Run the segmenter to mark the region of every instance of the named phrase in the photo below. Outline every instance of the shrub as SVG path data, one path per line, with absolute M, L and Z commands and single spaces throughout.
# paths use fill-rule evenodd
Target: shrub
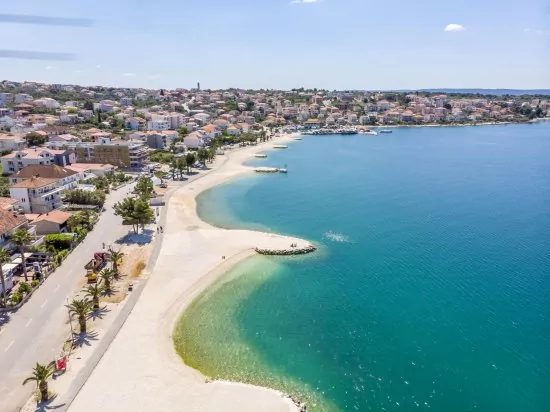
M 58 264 L 62 264 L 61 263 L 66 256 L 68 255 L 68 251 L 66 250 L 61 250 L 56 254 L 55 259 Z
M 15 305 L 21 302 L 23 298 L 23 297 L 20 293 L 16 292 L 12 294 L 10 299 L 13 305 Z
M 32 290 L 32 288 L 30 284 L 25 282 L 23 282 L 19 284 L 18 292 L 21 294 L 27 294 L 31 292 Z
M 46 247 L 52 246 L 57 250 L 65 250 L 71 248 L 72 239 L 72 235 L 68 234 L 50 234 L 45 236 L 45 241 Z
M 65 192 L 64 197 L 64 201 L 72 204 L 85 205 L 92 205 L 102 207 L 105 201 L 106 196 L 104 192 L 98 190 L 93 192 L 91 192 L 79 189 L 73 189 Z
M 39 285 L 40 281 L 38 280 L 32 280 L 31 283 L 31 287 L 34 289 L 35 288 Z

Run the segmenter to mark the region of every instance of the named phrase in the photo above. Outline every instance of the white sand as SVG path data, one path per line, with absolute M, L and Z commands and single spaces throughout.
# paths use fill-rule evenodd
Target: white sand
M 225 162 L 215 170 L 177 190 L 169 200 L 162 249 L 154 269 L 140 299 L 117 336 L 70 407 L 71 412 L 88 411 L 198 411 L 203 412 L 236 411 L 297 411 L 292 402 L 277 391 L 248 385 L 224 382 L 205 383 L 205 377 L 192 368 L 185 366 L 174 350 L 171 335 L 175 323 L 180 313 L 196 296 L 237 262 L 255 253 L 252 248 L 288 249 L 291 243 L 308 246 L 308 242 L 298 239 L 251 231 L 218 229 L 203 222 L 197 217 L 195 198 L 200 192 L 252 169 L 242 166 L 242 162 L 252 157 L 261 149 L 266 149 L 273 145 L 272 141 L 260 145 L 229 153 Z

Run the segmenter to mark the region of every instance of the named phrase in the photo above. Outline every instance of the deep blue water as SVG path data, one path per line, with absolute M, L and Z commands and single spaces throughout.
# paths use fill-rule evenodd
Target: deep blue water
M 402 410 L 532 412 L 550 410 L 550 132 L 550 123 L 528 125 L 444 128 L 401 128 L 391 134 L 375 136 L 309 136 L 291 144 L 288 150 L 270 151 L 268 159 L 253 162 L 269 166 L 288 165 L 289 175 L 255 175 L 206 191 L 199 199 L 200 213 L 205 219 L 222 226 L 264 229 L 303 237 L 320 244 L 320 252 L 311 258 L 258 260 L 258 264 L 239 265 L 229 280 L 209 292 L 190 310 L 180 327 L 184 334 L 210 339 L 211 345 L 189 345 L 186 361 L 209 374 L 285 388 L 285 380 L 296 382 L 326 399 L 328 407 L 318 403 L 316 410 Z M 245 377 L 234 371 L 246 368 Z M 264 273 L 273 261 L 269 276 Z

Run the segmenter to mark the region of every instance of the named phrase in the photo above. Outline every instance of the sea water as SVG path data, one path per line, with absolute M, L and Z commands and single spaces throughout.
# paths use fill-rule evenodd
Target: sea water
M 204 219 L 220 226 L 266 230 L 303 237 L 316 243 L 320 248 L 316 254 L 297 258 L 255 257 L 240 264 L 194 302 L 178 323 L 179 350 L 186 362 L 209 376 L 275 387 L 307 401 L 309 411 L 462 411 L 536 412 L 550 409 L 550 123 L 530 125 L 442 128 L 401 128 L 385 135 L 311 136 L 289 144 L 289 149 L 269 152 L 269 158 L 253 160 L 253 164 L 280 167 L 287 163 L 289 173 L 246 176 L 211 190 L 199 196 L 199 212 Z

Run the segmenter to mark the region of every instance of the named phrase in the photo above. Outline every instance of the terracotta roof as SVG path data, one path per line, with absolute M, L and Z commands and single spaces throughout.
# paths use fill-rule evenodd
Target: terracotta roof
M 34 219 L 33 222 L 34 223 L 41 221 L 45 221 L 52 222 L 59 224 L 63 224 L 64 223 L 69 219 L 71 215 L 70 213 L 58 210 L 54 210 L 48 213 L 44 214 L 43 214 Z
M 7 197 L 0 197 L 0 209 L 7 210 L 9 210 L 14 204 L 18 202 L 18 200 L 16 199 L 11 198 Z
M 59 180 L 60 179 L 52 178 L 33 177 L 23 181 L 10 186 L 12 188 L 39 188 L 45 186 L 46 186 Z
M 57 179 L 67 177 L 78 173 L 68 168 L 61 167 L 57 165 L 30 165 L 25 167 L 18 172 L 9 177 L 13 178 L 26 179 L 33 177 L 53 178 Z
M 84 170 L 96 170 L 100 169 L 104 170 L 108 170 L 116 167 L 110 164 L 100 164 L 80 163 L 74 163 L 67 167 L 68 169 L 81 171 Z
M 0 209 L 0 234 L 4 234 L 9 232 L 26 223 L 27 221 L 26 216 L 22 215 Z
M 6 158 L 16 158 L 17 153 L 22 153 L 24 158 L 29 159 L 37 159 L 41 157 L 40 154 L 47 152 L 51 154 L 58 154 L 65 153 L 65 151 L 60 151 L 42 148 L 36 148 L 32 149 L 26 149 L 14 151 L 11 153 L 1 157 Z

